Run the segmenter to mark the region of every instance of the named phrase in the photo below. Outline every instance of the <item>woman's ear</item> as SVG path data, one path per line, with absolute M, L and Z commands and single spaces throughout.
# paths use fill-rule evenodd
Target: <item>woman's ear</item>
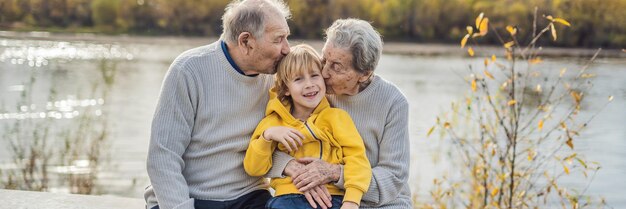
M 247 55 L 248 54 L 249 54 L 251 50 L 255 48 L 255 40 L 251 33 L 247 32 L 242 32 L 238 37 L 238 45 L 240 50 L 242 50 L 242 53 Z
M 362 74 L 359 78 L 359 83 L 361 83 L 365 82 L 369 80 L 373 73 L 373 71 L 369 71 L 367 72 Z

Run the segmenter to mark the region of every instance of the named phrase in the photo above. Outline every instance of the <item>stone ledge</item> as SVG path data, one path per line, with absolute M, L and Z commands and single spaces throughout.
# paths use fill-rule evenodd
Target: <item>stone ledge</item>
M 127 198 L 108 196 L 95 196 L 85 195 L 63 194 L 44 192 L 19 191 L 17 190 L 4 190 L 0 189 L 0 208 L 23 209 L 144 209 L 145 205 L 144 200 L 140 199 Z

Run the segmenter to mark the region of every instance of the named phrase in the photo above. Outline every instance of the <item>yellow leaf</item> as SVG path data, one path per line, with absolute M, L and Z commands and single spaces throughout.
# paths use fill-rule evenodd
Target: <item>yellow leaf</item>
M 471 26 L 467 26 L 466 29 L 469 35 L 472 35 L 473 33 L 473 27 Z
M 529 59 L 530 64 L 537 64 L 542 62 L 542 59 L 539 57 L 535 57 L 537 58 L 534 58 L 530 60 Z
M 563 165 L 564 170 L 566 174 L 569 174 L 570 173 L 569 168 L 565 165 Z
M 532 161 L 534 158 L 536 154 L 536 152 L 532 150 L 529 150 L 528 153 L 527 159 L 528 161 Z
M 464 36 L 461 42 L 461 48 L 464 48 L 465 44 L 466 45 L 468 38 L 469 40 L 470 35 L 468 34 Z
M 544 120 L 542 119 L 541 118 L 538 124 L 538 129 L 541 130 L 542 130 L 544 124 Z
M 515 100 L 511 100 L 509 101 L 508 101 L 507 105 L 510 106 L 514 105 L 518 102 Z
M 549 15 L 545 17 L 547 18 L 547 19 L 551 21 L 554 21 L 553 17 L 550 15 Z
M 481 35 L 483 36 L 487 34 L 488 30 L 488 24 L 489 20 L 488 18 L 484 18 L 480 25 L 479 30 Z
M 506 26 L 506 30 L 513 36 L 515 36 L 517 31 L 517 28 L 516 28 L 512 26 Z
M 577 161 L 585 168 L 587 168 L 588 167 L 586 163 L 581 159 L 580 158 L 576 158 Z
M 496 154 L 496 150 L 494 149 L 492 149 L 491 155 L 494 156 Z
M 486 57 L 484 60 L 484 65 L 487 66 L 488 66 L 489 62 L 489 61 Z
M 444 124 L 444 128 L 449 129 L 451 127 L 449 122 L 445 122 Z
M 596 76 L 596 74 L 590 74 L 584 73 L 586 74 L 582 74 L 581 77 L 582 78 L 592 78 Z
M 476 27 L 479 28 L 480 28 L 480 25 L 483 19 L 484 13 L 480 13 L 478 17 L 476 19 Z
M 553 23 L 551 23 L 550 26 L 551 33 L 554 41 L 558 40 L 557 39 L 557 34 Z
M 570 137 L 566 142 L 567 145 L 572 149 L 574 149 L 574 146 L 573 141 Z
M 468 49 L 468 53 L 470 56 L 474 56 L 475 53 L 472 47 L 469 47 Z
M 540 84 L 537 84 L 536 89 L 535 88 L 536 92 L 542 92 L 542 89 Z
M 613 100 L 614 97 L 613 96 L 609 96 L 608 99 L 609 102 Z
M 561 18 L 554 18 L 553 22 L 554 21 L 560 23 L 569 27 L 572 25 L 567 21 Z
M 495 62 L 496 61 L 496 57 L 495 54 L 492 54 L 491 58 L 492 62 Z
M 491 196 L 493 197 L 498 194 L 499 190 L 498 188 L 494 188 L 491 192 Z
M 563 77 L 564 73 L 565 74 L 567 70 L 567 68 L 562 68 L 564 69 L 561 69 L 559 77 Z
M 511 41 L 506 43 L 505 42 L 504 47 L 508 49 L 512 47 L 514 45 L 515 45 L 514 41 Z
M 503 82 L 503 83 L 500 88 L 503 89 L 505 89 L 507 87 L 508 83 L 509 82 Z
M 476 80 L 474 78 L 471 83 L 471 87 L 473 92 L 475 92 L 477 88 Z
M 565 123 L 564 122 L 560 122 L 560 124 L 563 129 L 567 129 L 567 127 Z
M 491 80 L 495 79 L 493 75 L 486 70 L 484 70 L 484 72 L 485 76 L 486 76 L 491 79 L 493 79 Z
M 428 131 L 427 133 L 427 137 L 430 136 L 433 131 L 434 131 L 435 127 L 436 126 L 432 126 Z
M 573 90 L 570 94 L 576 103 L 577 104 L 579 104 L 582 98 L 582 93 L 578 93 L 574 91 Z

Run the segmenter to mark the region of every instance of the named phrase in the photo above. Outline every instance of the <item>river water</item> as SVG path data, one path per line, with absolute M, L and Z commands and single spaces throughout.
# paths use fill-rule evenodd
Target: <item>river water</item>
M 201 44 L 212 43 L 211 39 L 162 38 L 98 37 L 63 39 L 0 37 L 0 135 L 4 138 L 0 142 L 0 169 L 6 173 L 17 168 L 9 144 L 12 139 L 26 141 L 33 138 L 48 126 L 51 130 L 48 138 L 58 145 L 51 149 L 52 157 L 66 155 L 59 152 L 64 137 L 89 138 L 104 133 L 106 143 L 96 146 L 104 153 L 100 163 L 95 193 L 140 198 L 144 187 L 149 184 L 145 167 L 147 148 L 149 141 L 150 125 L 163 77 L 171 61 L 181 52 Z M 426 137 L 427 130 L 435 124 L 435 117 L 450 108 L 450 103 L 464 98 L 469 87 L 463 79 L 469 64 L 481 65 L 483 59 L 475 59 L 454 55 L 418 56 L 391 54 L 384 54 L 375 72 L 397 85 L 409 99 L 410 109 L 410 127 L 412 156 L 410 184 L 414 193 L 423 201 L 428 201 L 432 179 L 455 170 L 443 163 L 433 161 L 443 142 L 434 136 Z M 610 205 L 620 209 L 626 207 L 626 199 L 622 192 L 626 189 L 626 181 L 621 180 L 626 174 L 626 60 L 622 58 L 600 58 L 591 66 L 590 71 L 596 74 L 593 88 L 586 99 L 591 102 L 583 111 L 594 112 L 601 109 L 610 94 L 614 96 L 613 101 L 596 116 L 585 132 L 577 139 L 576 150 L 589 160 L 599 162 L 602 166 L 587 191 L 588 195 L 604 197 Z M 544 58 L 542 69 L 557 71 L 564 67 L 575 69 L 584 64 L 584 59 L 563 57 Z M 75 160 L 69 165 L 63 165 L 52 159 L 49 167 L 51 174 L 59 179 L 72 173 L 80 173 L 87 160 Z M 49 191 L 68 192 L 63 183 L 51 184 Z M 566 185 L 585 186 L 575 182 L 566 180 Z M 31 121 L 15 129 L 15 124 Z M 90 124 L 86 128 L 80 124 Z

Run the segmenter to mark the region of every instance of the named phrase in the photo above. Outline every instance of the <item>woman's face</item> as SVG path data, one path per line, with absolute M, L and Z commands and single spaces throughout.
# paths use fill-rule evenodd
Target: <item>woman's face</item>
M 322 62 L 323 65 L 322 74 L 326 84 L 326 91 L 328 94 L 345 95 L 356 95 L 359 91 L 359 83 L 367 81 L 369 75 L 358 72 L 353 65 L 353 58 L 352 53 L 348 50 L 341 48 L 334 47 L 333 45 L 327 42 L 322 50 L 323 55 Z

